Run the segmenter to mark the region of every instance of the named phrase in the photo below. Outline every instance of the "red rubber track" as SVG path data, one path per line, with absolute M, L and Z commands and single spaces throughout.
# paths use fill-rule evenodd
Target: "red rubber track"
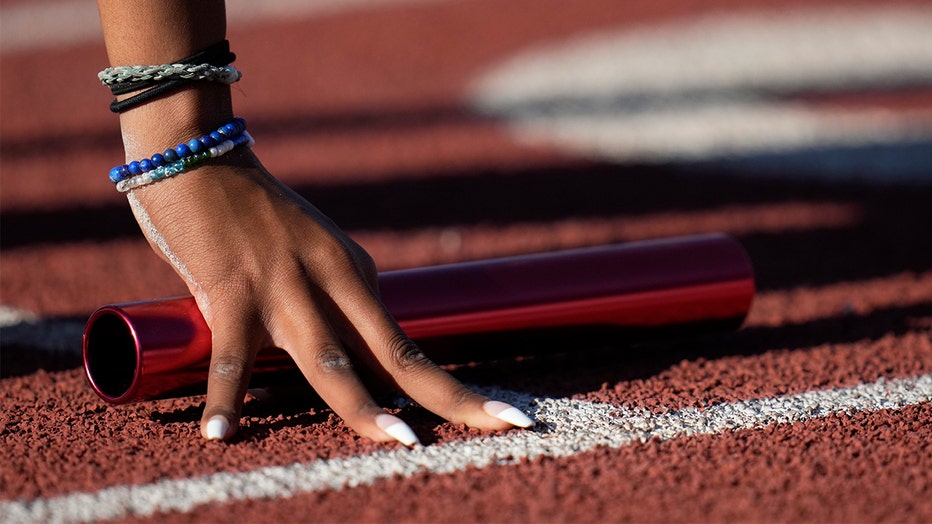
M 731 335 L 693 338 L 635 347 L 603 333 L 560 347 L 542 341 L 540 355 L 450 367 L 468 383 L 543 396 L 591 401 L 659 413 L 924 376 L 932 372 L 932 185 L 820 179 L 803 170 L 776 177 L 736 176 L 665 164 L 619 164 L 577 156 L 557 147 L 514 140 L 505 123 L 470 110 L 465 94 L 479 75 L 521 49 L 594 30 L 649 25 L 715 12 L 778 12 L 815 5 L 801 0 L 738 1 L 477 0 L 388 4 L 318 16 L 231 25 L 229 36 L 245 79 L 234 88 L 237 112 L 248 120 L 257 153 L 269 170 L 311 200 L 370 251 L 382 270 L 642 239 L 716 231 L 732 233 L 746 246 L 757 272 L 758 293 L 744 329 Z M 3 328 L 0 398 L 0 503 L 48 500 L 69 494 L 367 454 L 401 448 L 360 439 L 305 390 L 274 400 L 248 399 L 239 436 L 229 444 L 207 443 L 198 437 L 203 396 L 111 407 L 92 394 L 80 371 L 80 338 L 58 327 L 77 325 L 99 305 L 183 294 L 186 288 L 143 240 L 125 201 L 105 178 L 110 167 L 123 159 L 117 119 L 106 109 L 110 98 L 94 76 L 107 63 L 103 45 L 95 43 L 3 53 L 0 188 L 0 305 L 32 313 L 37 319 Z M 568 457 L 545 457 L 449 473 L 422 473 L 379 480 L 370 486 L 329 489 L 267 500 L 217 501 L 180 511 L 120 517 L 126 521 L 597 522 L 609 521 L 932 522 L 932 401 L 894 409 L 858 410 L 795 422 L 590 450 Z M 836 107 L 883 107 L 895 115 L 932 107 L 932 85 L 870 93 L 819 94 L 808 103 Z M 487 436 L 443 421 L 414 405 L 398 411 L 429 447 Z M 828 6 L 865 7 L 876 2 L 848 0 Z M 29 328 L 49 338 L 21 337 Z

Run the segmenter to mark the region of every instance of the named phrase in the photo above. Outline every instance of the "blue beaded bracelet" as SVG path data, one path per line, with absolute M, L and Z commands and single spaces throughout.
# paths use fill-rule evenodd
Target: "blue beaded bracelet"
M 122 193 L 144 185 L 177 175 L 198 165 L 212 158 L 216 158 L 225 154 L 235 148 L 241 146 L 252 147 L 254 140 L 248 132 L 242 131 L 239 135 L 224 141 L 216 145 L 181 158 L 169 164 L 163 165 L 144 173 L 122 180 L 116 184 L 117 190 Z
M 222 126 L 215 131 L 179 144 L 173 148 L 167 149 L 161 154 L 157 153 L 148 158 L 117 166 L 111 169 L 109 175 L 110 180 L 115 184 L 132 177 L 147 173 L 153 170 L 199 153 L 226 141 L 240 136 L 246 131 L 246 121 L 241 118 L 236 118 L 232 121 Z

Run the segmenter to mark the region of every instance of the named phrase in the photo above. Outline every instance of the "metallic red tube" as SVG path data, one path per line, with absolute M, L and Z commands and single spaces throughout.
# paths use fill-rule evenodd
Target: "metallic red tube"
M 381 273 L 378 281 L 383 302 L 409 336 L 417 341 L 441 337 L 575 326 L 613 326 L 625 328 L 671 328 L 688 325 L 737 328 L 748 313 L 754 293 L 754 273 L 746 252 L 736 240 L 724 234 L 709 234 L 460 263 Z M 211 347 L 211 333 L 191 296 L 104 306 L 92 314 L 84 331 L 83 356 L 86 373 L 93 389 L 106 401 L 117 404 L 202 392 L 206 383 Z M 296 368 L 283 350 L 272 348 L 259 353 L 252 377 Z M 451 360 L 451 355 L 436 355 L 424 348 L 430 357 Z M 460 362 L 468 362 L 471 355 L 457 355 Z

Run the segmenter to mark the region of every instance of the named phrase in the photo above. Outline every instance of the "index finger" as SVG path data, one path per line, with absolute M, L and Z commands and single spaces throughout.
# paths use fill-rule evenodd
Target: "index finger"
M 422 406 L 450 421 L 488 430 L 502 430 L 513 426 L 530 427 L 534 422 L 517 408 L 502 402 L 492 400 L 469 389 L 455 378 L 432 362 L 404 332 L 384 306 L 373 290 L 358 278 L 345 283 L 341 294 L 352 299 L 337 301 L 341 306 L 346 317 L 356 330 L 382 368 L 387 372 L 399 388 Z

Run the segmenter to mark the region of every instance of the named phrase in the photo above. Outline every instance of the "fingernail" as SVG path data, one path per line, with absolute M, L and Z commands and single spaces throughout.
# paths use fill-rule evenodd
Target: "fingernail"
M 510 404 L 498 401 L 488 401 L 483 404 L 483 408 L 485 412 L 494 417 L 518 427 L 526 428 L 534 425 L 534 421 L 521 411 Z
M 206 435 L 208 440 L 220 440 L 224 438 L 229 428 L 229 422 L 223 415 L 215 415 L 209 419 L 206 428 Z
M 404 422 L 400 419 L 390 414 L 381 414 L 376 416 L 375 420 L 377 425 L 386 433 L 406 446 L 410 447 L 420 443 L 413 430 Z

